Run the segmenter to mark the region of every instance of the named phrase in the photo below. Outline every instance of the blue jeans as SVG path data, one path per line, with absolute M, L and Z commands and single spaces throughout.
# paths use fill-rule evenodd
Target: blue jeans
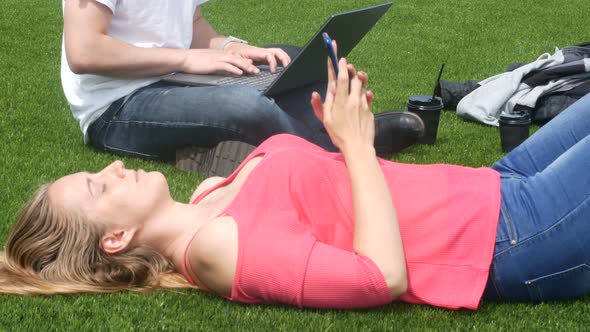
M 118 155 L 155 160 L 174 160 L 176 149 L 186 146 L 213 147 L 220 141 L 235 140 L 257 145 L 274 134 L 288 133 L 302 137 L 332 152 L 336 150 L 322 124 L 316 117 L 310 105 L 311 92 L 315 90 L 321 93 L 325 93 L 325 83 L 318 83 L 302 88 L 296 89 L 272 99 L 265 96 L 253 88 L 239 85 L 200 87 L 181 86 L 163 82 L 158 82 L 138 90 L 129 96 L 115 102 L 96 120 L 89 126 L 88 133 L 92 145 L 102 150 Z
M 590 294 L 590 93 L 568 108 L 507 155 L 491 167 L 500 172 L 502 201 L 494 256 L 489 279 L 483 299 L 533 302 L 571 299 Z

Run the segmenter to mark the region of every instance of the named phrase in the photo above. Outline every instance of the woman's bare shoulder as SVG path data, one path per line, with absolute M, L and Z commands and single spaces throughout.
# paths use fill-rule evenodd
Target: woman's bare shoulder
M 226 296 L 230 296 L 236 269 L 238 253 L 238 233 L 237 226 L 232 217 L 224 216 L 215 219 L 203 225 L 194 239 L 189 248 L 187 257 L 193 270 L 192 273 L 195 274 L 205 287 L 218 294 Z
M 202 193 L 226 179 L 227 178 L 221 177 L 216 176 L 214 177 L 210 177 L 202 181 L 197 187 L 193 193 L 189 201 L 189 203 L 191 203 Z

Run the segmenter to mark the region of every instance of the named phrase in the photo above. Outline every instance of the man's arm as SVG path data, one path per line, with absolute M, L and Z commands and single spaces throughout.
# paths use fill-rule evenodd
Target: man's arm
M 277 65 L 281 65 L 285 67 L 290 63 L 291 59 L 281 48 L 263 48 L 236 42 L 231 42 L 224 46 L 222 50 L 229 54 L 233 54 L 245 59 L 249 59 L 251 62 L 266 63 L 269 65 L 271 72 L 275 72 Z M 200 8 L 198 8 L 195 13 L 193 21 L 193 36 L 191 48 L 196 49 L 220 49 L 227 37 L 219 34 L 215 30 L 201 14 Z
M 69 66 L 74 73 L 81 74 L 96 74 L 115 77 L 133 78 L 157 76 L 179 71 L 183 72 L 205 74 L 222 71 L 240 75 L 244 72 L 254 73 L 257 69 L 248 60 L 232 54 L 226 54 L 219 50 L 189 50 L 162 48 L 140 48 L 112 37 L 107 34 L 112 18 L 112 13 L 109 8 L 94 1 L 82 0 L 70 0 L 65 2 L 64 25 L 65 51 Z
M 200 8 L 197 8 L 194 15 L 193 24 L 193 36 L 192 41 L 191 48 L 196 49 L 210 48 L 213 49 L 219 49 L 226 37 L 217 33 L 207 20 L 202 16 Z

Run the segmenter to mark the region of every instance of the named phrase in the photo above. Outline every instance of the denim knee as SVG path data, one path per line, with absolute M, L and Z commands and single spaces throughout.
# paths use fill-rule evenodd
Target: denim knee
M 288 133 L 300 136 L 307 136 L 303 133 L 311 129 L 306 127 L 304 123 L 292 117 L 281 109 L 273 100 L 254 88 L 241 86 L 233 86 L 229 92 L 232 97 L 227 99 L 226 109 L 222 112 L 227 112 L 226 126 L 248 138 L 247 141 L 255 141 L 257 145 L 270 136 L 281 133 Z
M 266 96 L 260 91 L 252 87 L 240 85 L 235 85 L 231 86 L 228 86 L 225 92 L 228 96 L 226 101 L 233 110 L 237 111 L 242 110 L 247 112 L 258 111 L 276 111 L 280 110 L 279 106 L 270 98 Z

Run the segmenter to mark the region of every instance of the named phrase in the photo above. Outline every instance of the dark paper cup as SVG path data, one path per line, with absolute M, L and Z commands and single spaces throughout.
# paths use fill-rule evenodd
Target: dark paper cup
M 531 119 L 529 114 L 525 112 L 514 112 L 516 113 L 504 114 L 501 115 L 499 121 L 501 141 L 501 147 L 504 152 L 510 152 L 529 137 L 529 128 L 531 123 Z
M 424 136 L 416 143 L 421 144 L 435 144 L 436 140 L 441 111 L 444 105 L 441 98 L 439 97 L 432 98 L 432 96 L 424 95 L 419 95 L 417 96 L 413 96 L 408 99 L 407 106 L 408 111 L 416 114 L 423 120 L 425 127 L 425 131 Z

